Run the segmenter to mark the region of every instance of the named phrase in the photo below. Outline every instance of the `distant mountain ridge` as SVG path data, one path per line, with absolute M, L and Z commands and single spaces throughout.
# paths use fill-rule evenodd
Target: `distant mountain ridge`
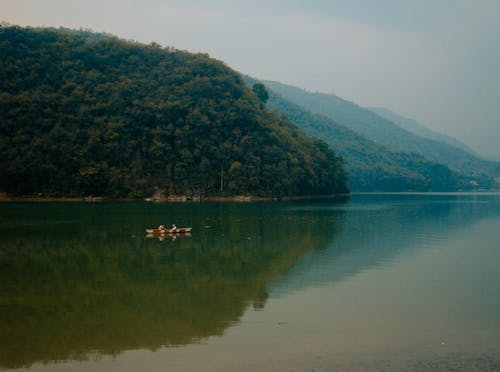
M 273 81 L 263 81 L 268 88 L 294 103 L 314 113 L 324 115 L 361 135 L 397 152 L 417 153 L 431 161 L 447 165 L 452 169 L 474 179 L 477 183 L 489 188 L 494 184 L 494 177 L 500 177 L 500 162 L 488 161 L 477 157 L 461 149 L 448 144 L 419 136 L 414 134 L 370 110 L 331 94 L 308 92 L 300 88 Z
M 398 125 L 404 129 L 417 135 L 426 138 L 441 142 L 443 142 L 467 152 L 476 157 L 481 158 L 481 156 L 468 146 L 462 142 L 450 136 L 440 133 L 434 131 L 413 119 L 405 117 L 383 107 L 367 107 L 369 110 L 374 112 L 380 116 Z
M 378 143 L 363 136 L 323 115 L 315 114 L 288 100 L 269 88 L 269 96 L 268 107 L 280 114 L 284 115 L 308 135 L 323 139 L 335 149 L 345 160 L 349 177 L 349 184 L 353 191 L 455 191 L 469 187 L 468 179 L 451 170 L 446 166 L 430 161 L 419 155 L 392 151 Z M 259 81 L 246 76 L 247 84 L 252 85 Z

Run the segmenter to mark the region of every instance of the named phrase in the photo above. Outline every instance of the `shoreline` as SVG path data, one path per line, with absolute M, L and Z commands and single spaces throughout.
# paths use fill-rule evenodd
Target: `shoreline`
M 289 201 L 312 200 L 321 200 L 343 198 L 349 197 L 351 194 L 312 195 L 279 197 L 266 197 L 241 195 L 229 196 L 215 196 L 201 197 L 175 196 L 138 199 L 130 198 L 110 198 L 102 196 L 93 197 L 91 201 L 84 197 L 60 197 L 38 196 L 29 195 L 21 196 L 14 196 L 3 193 L 0 193 L 0 202 L 53 202 L 90 203 L 113 202 L 135 202 L 158 203 L 181 202 L 246 202 L 269 201 Z
M 341 194 L 321 195 L 312 195 L 277 197 L 267 197 L 243 195 L 225 196 L 189 197 L 185 195 L 174 195 L 167 197 L 154 197 L 138 199 L 134 198 L 114 198 L 102 196 L 92 197 L 92 200 L 88 200 L 88 197 L 54 197 L 48 196 L 20 195 L 15 196 L 0 192 L 0 203 L 15 202 L 37 202 L 44 203 L 51 202 L 84 203 L 121 202 L 167 203 L 200 202 L 236 202 L 240 203 L 251 202 L 268 202 L 291 201 L 318 200 L 325 200 L 344 199 L 356 195 L 500 195 L 500 190 L 490 190 L 488 191 L 465 191 L 443 192 L 354 192 Z

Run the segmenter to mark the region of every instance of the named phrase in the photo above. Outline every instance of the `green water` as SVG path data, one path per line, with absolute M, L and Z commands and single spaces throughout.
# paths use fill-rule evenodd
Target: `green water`
M 108 371 L 113 370 L 264 370 L 407 369 L 492 370 L 500 368 L 500 195 L 488 194 L 355 195 L 343 201 L 256 203 L 94 203 L 0 203 L 0 369 Z M 173 223 L 194 228 L 190 236 L 146 238 L 144 228 Z

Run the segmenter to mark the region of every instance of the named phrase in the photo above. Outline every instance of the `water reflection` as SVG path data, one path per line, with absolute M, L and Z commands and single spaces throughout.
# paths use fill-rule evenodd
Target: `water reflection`
M 299 346 L 286 344 L 287 340 L 307 339 L 313 350 L 323 350 L 327 368 L 338 356 L 326 348 L 345 346 L 357 360 L 360 341 L 371 341 L 382 349 L 396 339 L 413 307 L 398 304 L 390 314 L 386 304 L 401 301 L 416 305 L 412 320 L 420 326 L 430 323 L 435 329 L 449 317 L 447 312 L 433 313 L 431 307 L 447 295 L 451 309 L 467 309 L 479 330 L 491 328 L 492 310 L 498 308 L 492 294 L 498 287 L 496 270 L 483 266 L 482 280 L 466 278 L 454 288 L 455 274 L 441 280 L 442 291 L 425 293 L 434 300 L 426 304 L 424 298 L 404 295 L 408 290 L 376 275 L 366 276 L 383 284 L 377 288 L 387 290 L 387 296 L 372 291 L 369 285 L 359 283 L 332 295 L 331 288 L 370 271 L 391 267 L 401 279 L 408 271 L 407 284 L 416 293 L 422 290 L 418 282 L 412 282 L 410 273 L 425 270 L 431 263 L 423 259 L 420 265 L 412 266 L 405 257 L 444 246 L 451 236 L 460 236 L 480 220 L 494 221 L 500 217 L 499 196 L 441 195 L 357 195 L 347 202 L 248 203 L 138 204 L 0 204 L 0 368 L 13 368 L 52 361 L 77 360 L 105 355 L 114 356 L 128 350 L 147 349 L 156 350 L 161 347 L 190 345 L 241 327 L 269 347 L 279 339 L 294 352 L 282 354 L 287 360 L 297 354 Z M 174 223 L 180 226 L 193 226 L 191 236 L 160 240 L 144 238 L 144 227 Z M 471 293 L 483 287 L 483 282 L 491 282 L 488 297 L 477 305 L 488 309 L 481 312 L 466 303 L 469 298 L 463 288 L 468 286 Z M 362 301 L 385 318 L 370 332 L 362 326 L 371 325 L 364 309 L 354 309 Z M 239 322 L 249 313 L 260 319 L 273 318 L 275 327 L 250 327 Z M 417 352 L 425 337 L 417 339 L 418 329 L 409 327 L 407 344 L 410 352 Z M 441 269 L 456 270 L 461 262 L 451 254 L 455 261 L 446 263 L 450 256 L 432 256 L 432 260 L 441 259 Z M 235 331 L 230 339 L 220 338 L 221 350 L 228 350 L 230 342 L 252 339 Z M 256 353 L 242 347 L 250 360 L 259 359 Z M 296 323 L 275 323 L 275 319 L 295 319 Z M 351 303 L 349 295 L 352 290 L 361 295 Z M 462 252 L 470 259 L 475 255 L 463 247 Z M 301 321 L 311 313 L 319 319 Z M 313 288 L 303 297 L 295 294 Z M 282 301 L 271 301 L 281 296 L 288 298 Z M 336 317 L 332 317 L 329 308 L 336 310 Z M 439 275 L 432 269 L 427 275 Z M 224 355 L 214 353 L 213 360 Z M 306 309 L 301 316 L 299 307 Z M 306 323 L 303 329 L 294 328 Z M 449 291 L 455 289 L 459 297 Z
M 238 321 L 248 306 L 263 308 L 268 297 L 266 284 L 286 275 L 287 271 L 312 250 L 325 248 L 335 238 L 343 212 L 334 211 L 320 212 L 287 210 L 287 203 L 215 204 L 176 204 L 172 205 L 116 204 L 77 205 L 73 204 L 1 204 L 0 286 L 0 366 L 10 368 L 28 366 L 35 362 L 85 359 L 91 353 L 116 355 L 124 350 L 191 344 L 210 336 L 223 334 L 225 329 Z M 143 228 L 174 220 L 178 223 L 193 226 L 192 237 L 162 240 L 144 239 Z
M 330 206 L 322 205 L 321 210 L 332 209 L 345 212 L 340 223 L 341 228 L 336 236 L 325 249 L 308 255 L 293 268 L 286 280 L 274 284 L 268 289 L 274 297 L 307 287 L 338 282 L 371 268 L 392 265 L 394 261 L 419 250 L 431 248 L 468 228 L 478 220 L 500 216 L 500 194 L 448 194 L 439 194 L 375 194 L 357 195 L 347 204 L 339 204 Z M 304 206 L 304 208 L 314 208 L 314 206 Z

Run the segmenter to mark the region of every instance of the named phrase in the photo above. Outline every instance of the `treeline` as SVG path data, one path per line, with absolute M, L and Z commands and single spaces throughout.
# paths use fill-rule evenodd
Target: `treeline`
M 4 26 L 0 33 L 0 191 L 16 194 L 33 194 L 74 196 L 88 194 L 121 197 L 144 197 L 160 191 L 166 194 L 197 195 L 237 195 L 282 196 L 328 194 L 346 192 L 346 176 L 342 159 L 324 142 L 307 137 L 292 123 L 280 116 L 267 111 L 264 104 L 265 92 L 249 88 L 238 73 L 204 54 L 193 54 L 153 44 L 147 45 L 121 40 L 110 35 L 62 29 L 39 29 Z

